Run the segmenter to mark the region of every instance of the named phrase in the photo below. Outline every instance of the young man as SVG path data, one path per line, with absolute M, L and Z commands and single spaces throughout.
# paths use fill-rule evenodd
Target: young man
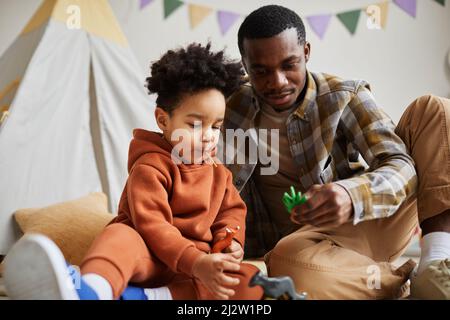
M 422 255 L 417 272 L 413 273 L 411 289 L 412 296 L 419 298 L 450 299 L 450 153 L 450 100 L 431 96 L 420 97 L 409 106 L 397 127 L 378 105 L 365 81 L 344 80 L 332 75 L 309 72 L 306 67 L 312 47 L 306 40 L 304 24 L 295 12 L 281 6 L 269 5 L 258 9 L 246 17 L 239 30 L 238 43 L 243 63 L 249 77 L 249 83 L 243 85 L 228 101 L 224 127 L 248 131 L 249 141 L 261 148 L 270 148 L 270 143 L 252 140 L 259 129 L 279 129 L 279 150 L 272 150 L 279 158 L 279 171 L 273 175 L 263 175 L 260 170 L 265 167 L 261 163 L 229 164 L 236 185 L 248 206 L 246 256 L 264 256 L 271 276 L 288 275 L 293 278 L 299 291 L 306 291 L 311 298 L 336 299 L 394 298 L 400 296 L 415 263 L 410 260 L 395 271 L 389 264 L 403 253 L 416 229 L 418 216 L 422 233 Z M 281 200 L 283 194 L 292 186 L 306 194 L 308 201 L 287 214 Z M 234 141 L 227 141 L 227 147 L 235 148 Z

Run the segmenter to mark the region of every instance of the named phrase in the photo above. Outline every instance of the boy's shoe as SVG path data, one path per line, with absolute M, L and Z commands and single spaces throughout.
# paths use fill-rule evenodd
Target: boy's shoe
M 411 292 L 410 299 L 420 299 L 443 300 L 450 300 L 450 259 L 446 259 L 444 260 L 440 260 L 434 261 L 421 273 L 412 277 L 411 280 Z
M 140 287 L 128 286 L 123 292 L 120 297 L 119 300 L 148 300 L 148 298 L 146 294 L 145 293 L 144 289 Z
M 7 255 L 4 262 L 5 266 L 4 273 L 5 288 L 8 295 L 11 299 L 27 300 L 31 299 L 42 300 L 63 300 L 98 299 L 94 290 L 84 283 L 78 271 L 73 267 L 67 265 L 63 255 L 55 243 L 45 236 L 37 234 L 30 234 L 24 236 L 15 244 Z

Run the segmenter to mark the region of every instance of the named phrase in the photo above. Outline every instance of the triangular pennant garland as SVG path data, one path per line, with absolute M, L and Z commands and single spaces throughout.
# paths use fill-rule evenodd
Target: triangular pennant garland
M 417 15 L 417 0 L 382 0 L 381 2 L 372 4 L 358 9 L 346 11 L 334 14 L 319 14 L 305 17 L 313 32 L 321 39 L 323 39 L 328 28 L 332 17 L 335 15 L 350 33 L 353 36 L 356 32 L 360 20 L 361 10 L 367 14 L 367 29 L 386 29 L 389 6 L 392 2 L 410 16 L 415 18 Z M 222 35 L 226 35 L 229 30 L 238 19 L 243 15 L 239 13 L 222 10 L 217 10 L 204 5 L 196 4 L 183 0 L 162 0 L 164 8 L 164 18 L 168 18 L 174 11 L 185 4 L 187 5 L 191 28 L 194 29 L 206 19 L 212 12 L 216 11 L 219 27 Z M 155 0 L 139 0 L 141 11 Z M 443 6 L 446 7 L 446 0 L 432 0 Z
M 190 4 L 189 4 L 188 8 L 189 12 L 190 22 L 191 28 L 193 29 L 199 25 L 212 11 L 212 8 L 207 7 L 198 5 Z
M 224 36 L 227 32 L 240 16 L 240 15 L 233 12 L 225 11 L 218 11 L 217 15 L 219 24 L 222 34 Z
M 393 0 L 394 3 L 404 11 L 408 14 L 413 17 L 416 17 L 417 1 L 418 0 Z
M 358 23 L 361 11 L 360 9 L 356 10 L 341 13 L 337 14 L 338 19 L 340 20 L 347 29 L 352 35 L 355 33 Z
M 184 4 L 182 1 L 176 0 L 164 0 L 164 17 L 166 18 L 170 16 L 173 12 Z
M 151 3 L 152 2 L 155 0 L 140 0 L 140 10 L 141 10 Z
M 319 15 L 311 16 L 307 17 L 307 20 L 312 29 L 317 35 L 322 40 L 324 36 L 328 27 L 330 20 L 332 16 L 331 14 L 322 14 L 324 15 Z

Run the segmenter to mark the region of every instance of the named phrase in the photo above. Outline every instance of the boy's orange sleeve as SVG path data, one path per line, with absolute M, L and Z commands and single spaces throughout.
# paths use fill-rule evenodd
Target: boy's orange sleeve
M 213 243 L 214 243 L 223 238 L 226 234 L 225 229 L 226 227 L 233 228 L 240 227 L 240 230 L 236 233 L 234 237 L 241 245 L 244 249 L 245 237 L 246 217 L 247 209 L 245 203 L 240 196 L 238 191 L 233 184 L 231 172 L 228 172 L 226 191 L 218 214 L 211 228 L 213 236 Z
M 154 255 L 175 272 L 182 272 L 192 277 L 192 268 L 195 261 L 201 256 L 207 254 L 196 248 L 193 242 L 183 237 L 180 231 L 173 224 L 172 210 L 169 204 L 169 196 L 167 190 L 170 179 L 170 175 L 151 165 L 145 164 L 139 164 L 134 167 L 129 174 L 127 194 L 131 218 L 136 230 L 143 238 L 145 242 Z

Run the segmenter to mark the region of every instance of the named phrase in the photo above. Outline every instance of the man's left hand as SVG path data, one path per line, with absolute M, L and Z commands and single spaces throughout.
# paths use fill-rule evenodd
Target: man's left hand
M 300 224 L 309 224 L 318 227 L 337 227 L 349 221 L 353 214 L 353 208 L 352 201 L 347 191 L 341 186 L 337 184 L 331 183 L 330 184 L 320 185 L 313 185 L 305 194 L 308 200 L 303 204 L 292 209 L 290 218 L 293 223 Z

